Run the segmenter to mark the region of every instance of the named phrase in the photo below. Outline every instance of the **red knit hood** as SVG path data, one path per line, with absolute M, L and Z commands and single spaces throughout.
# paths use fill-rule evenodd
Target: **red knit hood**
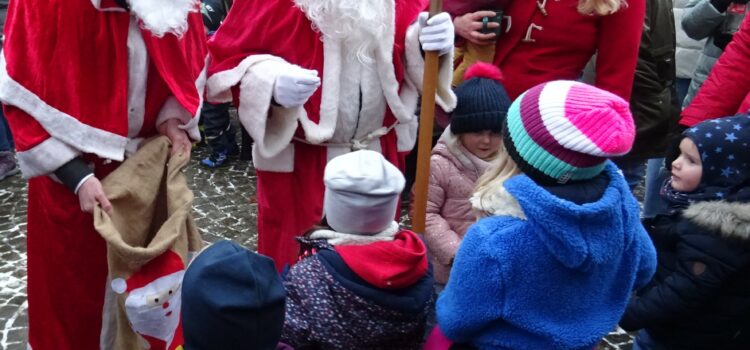
M 416 234 L 408 230 L 403 230 L 396 235 L 393 241 L 372 243 L 365 245 L 347 245 L 334 247 L 335 249 L 351 270 L 364 280 L 378 288 L 387 289 L 399 289 L 409 287 L 425 276 L 428 270 L 426 247 Z

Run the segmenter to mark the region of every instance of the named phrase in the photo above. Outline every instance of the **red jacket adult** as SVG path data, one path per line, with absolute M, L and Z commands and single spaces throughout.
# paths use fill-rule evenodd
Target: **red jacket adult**
M 682 118 L 678 124 L 691 127 L 705 120 L 729 116 L 739 113 L 746 113 L 750 111 L 750 79 L 747 71 L 750 66 L 750 17 L 746 17 L 739 32 L 734 35 L 733 39 L 715 65 L 709 76 L 700 89 L 690 104 L 682 113 Z
M 123 159 L 128 148 L 136 145 L 136 139 L 155 135 L 158 124 L 169 119 L 180 119 L 181 124 L 193 137 L 197 137 L 197 122 L 205 76 L 206 48 L 202 20 L 198 11 L 188 13 L 194 2 L 186 0 L 163 2 L 174 6 L 182 5 L 182 37 L 167 33 L 159 38 L 143 27 L 145 22 L 116 4 L 113 0 L 25 0 L 10 2 L 5 29 L 6 39 L 0 62 L 0 98 L 16 144 L 21 170 L 29 180 L 28 201 L 27 256 L 29 316 L 29 346 L 36 350 L 108 349 L 108 329 L 102 329 L 102 319 L 110 316 L 103 307 L 107 285 L 108 272 L 105 242 L 94 229 L 92 216 L 81 211 L 78 196 L 49 175 L 74 158 L 85 158 L 98 178 L 106 176 Z M 128 0 L 128 5 L 151 7 L 163 6 L 149 0 Z
M 253 160 L 257 175 L 258 231 L 258 251 L 273 258 L 279 268 L 295 261 L 299 249 L 294 238 L 321 220 L 324 194 L 323 172 L 328 159 L 358 149 L 368 149 L 380 152 L 392 163 L 400 165 L 406 153 L 413 148 L 416 137 L 417 119 L 414 114 L 423 73 L 423 59 L 418 39 L 419 25 L 414 23 L 427 1 L 393 0 L 382 1 L 390 23 L 374 51 L 371 63 L 352 59 L 353 48 L 346 47 L 345 40 L 330 38 L 313 29 L 313 23 L 294 1 L 235 1 L 228 16 L 209 43 L 212 60 L 207 83 L 207 98 L 214 102 L 227 102 L 235 98 L 241 123 L 254 139 Z M 322 79 L 322 85 L 302 107 L 286 108 L 272 105 L 273 87 L 277 76 L 282 72 L 300 69 L 315 70 Z M 443 57 L 440 75 L 443 84 L 438 93 L 438 103 L 446 110 L 455 106 L 455 97 L 449 89 L 452 57 Z
M 583 15 L 577 11 L 579 0 L 540 0 L 538 1 L 513 1 L 508 8 L 506 13 L 511 19 L 510 32 L 502 34 L 496 44 L 497 48 L 494 62 L 502 69 L 505 78 L 504 82 L 509 95 L 513 99 L 528 89 L 540 83 L 560 79 L 577 80 L 586 64 L 594 53 L 598 51 L 595 85 L 629 100 L 633 80 L 645 12 L 645 0 L 629 0 L 626 7 L 609 16 Z

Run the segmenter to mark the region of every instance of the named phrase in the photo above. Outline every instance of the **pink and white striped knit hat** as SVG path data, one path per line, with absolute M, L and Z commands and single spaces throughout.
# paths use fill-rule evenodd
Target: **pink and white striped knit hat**
M 607 158 L 624 155 L 630 151 L 635 137 L 635 127 L 628 103 L 617 95 L 586 84 L 573 81 L 553 81 L 533 87 L 517 98 L 509 109 L 504 132 L 504 143 L 510 155 L 526 175 L 541 183 L 550 184 L 594 178 L 603 170 Z

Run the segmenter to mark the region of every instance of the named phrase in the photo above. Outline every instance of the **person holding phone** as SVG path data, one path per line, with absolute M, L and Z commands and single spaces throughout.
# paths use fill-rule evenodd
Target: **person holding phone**
M 486 42 L 496 37 L 494 63 L 502 70 L 510 98 L 514 99 L 524 91 L 538 84 L 558 79 L 577 80 L 583 69 L 594 53 L 598 52 L 595 85 L 628 100 L 631 92 L 645 12 L 645 0 L 562 0 L 556 1 L 539 0 L 535 1 L 511 1 L 504 12 L 505 19 L 509 24 L 507 31 L 498 37 L 494 34 L 481 34 L 483 14 L 469 13 L 454 20 L 456 34 L 469 41 Z
M 444 9 L 453 17 L 456 28 L 461 28 L 465 30 L 457 36 L 454 58 L 455 66 L 452 86 L 459 86 L 467 69 L 475 63 L 480 62 L 492 63 L 495 53 L 495 41 L 511 23 L 503 21 L 504 10 L 511 0 L 484 0 L 480 1 L 454 0 L 444 1 Z

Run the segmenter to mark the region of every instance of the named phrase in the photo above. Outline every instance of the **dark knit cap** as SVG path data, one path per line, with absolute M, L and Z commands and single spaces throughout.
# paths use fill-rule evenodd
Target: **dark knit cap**
M 275 349 L 280 339 L 285 316 L 285 304 L 286 294 L 280 277 L 271 259 L 252 252 L 230 241 L 220 241 L 199 254 L 189 266 L 184 276 L 182 296 L 182 320 L 186 350 L 229 349 Z
M 698 191 L 702 193 L 701 199 L 711 200 L 746 201 L 750 198 L 750 154 L 748 144 L 750 140 L 750 116 L 745 114 L 705 121 L 686 130 L 683 135 L 695 143 L 700 154 L 702 162 L 702 176 Z
M 511 101 L 502 83 L 502 74 L 496 66 L 485 63 L 478 63 L 471 66 L 467 71 L 464 77 L 464 82 L 455 89 L 458 102 L 452 116 L 450 127 L 453 134 L 458 134 L 488 130 L 500 133 Z

